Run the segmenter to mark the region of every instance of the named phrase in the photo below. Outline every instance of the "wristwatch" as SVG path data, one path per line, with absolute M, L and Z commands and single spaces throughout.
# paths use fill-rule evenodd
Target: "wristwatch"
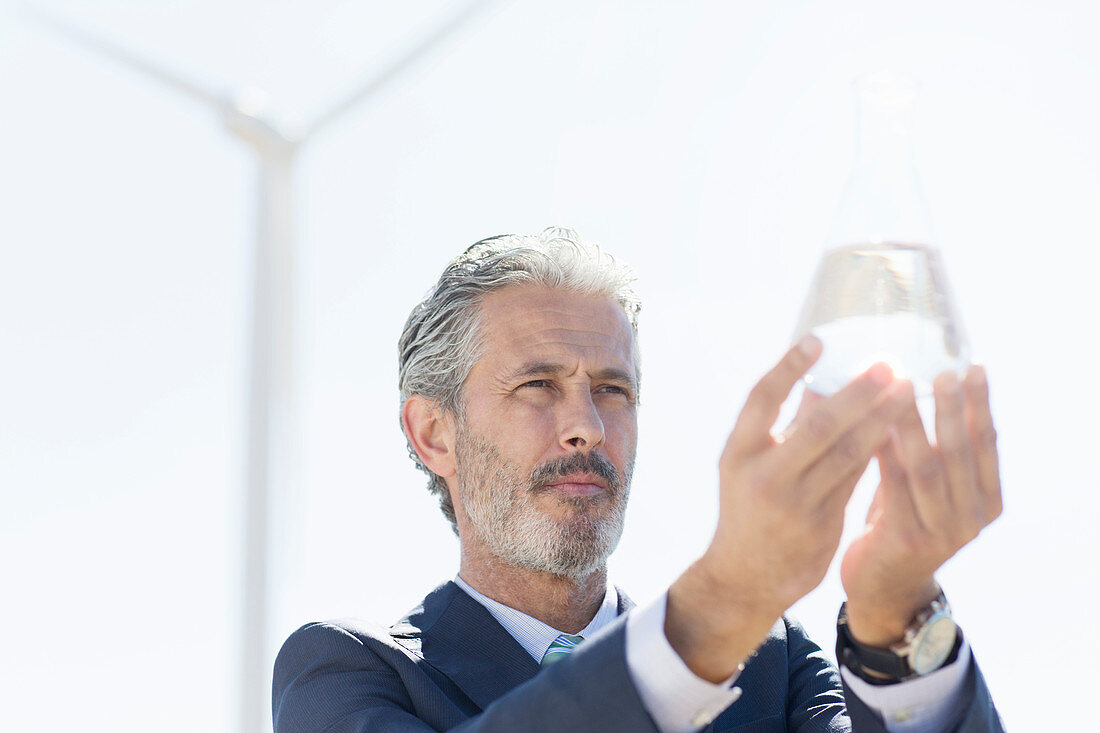
M 846 604 L 842 604 L 837 625 L 837 659 L 863 680 L 876 685 L 891 684 L 930 673 L 955 660 L 962 640 L 957 626 L 952 619 L 949 605 L 941 589 L 937 598 L 919 612 L 905 631 L 901 641 L 887 648 L 867 646 L 855 640 L 848 629 Z

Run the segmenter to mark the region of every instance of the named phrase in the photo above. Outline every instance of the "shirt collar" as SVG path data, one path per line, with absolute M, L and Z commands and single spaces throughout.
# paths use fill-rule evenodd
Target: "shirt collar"
M 501 625 L 536 661 L 540 662 L 552 642 L 563 632 L 548 625 L 543 622 L 486 596 L 475 589 L 460 577 L 456 575 L 454 581 L 459 587 L 483 606 Z M 602 604 L 590 623 L 578 634 L 587 639 L 612 622 L 618 616 L 618 597 L 614 586 L 608 582 Z

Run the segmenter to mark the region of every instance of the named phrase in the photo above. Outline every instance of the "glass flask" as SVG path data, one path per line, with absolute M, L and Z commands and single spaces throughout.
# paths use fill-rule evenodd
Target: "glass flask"
M 914 80 L 887 71 L 858 78 L 853 84 L 857 102 L 857 137 L 854 163 L 795 331 L 795 341 L 812 332 L 823 342 L 823 354 L 805 378 L 808 387 L 819 394 L 832 394 L 878 360 L 889 363 L 898 377 L 912 380 L 917 395 L 930 395 L 933 377 L 946 370 L 962 373 L 969 361 L 969 349 L 933 235 L 927 206 L 912 156 L 913 105 L 919 88 Z

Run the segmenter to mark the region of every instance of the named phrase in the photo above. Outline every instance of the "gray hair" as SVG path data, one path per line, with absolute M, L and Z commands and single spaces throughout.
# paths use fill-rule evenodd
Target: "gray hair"
M 607 296 L 622 307 L 636 338 L 640 300 L 630 285 L 636 278 L 630 269 L 594 244 L 582 242 L 573 228 L 549 227 L 537 235 L 501 235 L 481 240 L 450 262 L 434 286 L 410 314 L 399 339 L 399 383 L 401 411 L 408 398 L 416 393 L 435 403 L 438 408 L 460 419 L 464 416 L 462 388 L 472 368 L 483 353 L 480 327 L 480 305 L 488 293 L 515 285 L 533 285 L 570 290 L 580 294 Z M 428 490 L 439 497 L 440 507 L 457 534 L 454 507 L 444 479 L 431 471 L 421 462 L 406 434 L 410 455 L 417 467 L 429 475 Z M 635 347 L 635 376 L 640 379 Z

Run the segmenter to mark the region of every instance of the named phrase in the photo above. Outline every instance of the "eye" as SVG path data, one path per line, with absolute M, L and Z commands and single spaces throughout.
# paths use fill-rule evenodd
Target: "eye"
M 621 386 L 615 385 L 603 385 L 596 389 L 597 393 L 621 395 L 629 399 L 631 398 L 631 394 L 629 390 Z
M 540 388 L 549 387 L 551 383 L 547 380 L 541 379 L 539 380 L 532 380 L 524 383 L 519 386 L 522 388 L 532 387 L 535 388 Z

